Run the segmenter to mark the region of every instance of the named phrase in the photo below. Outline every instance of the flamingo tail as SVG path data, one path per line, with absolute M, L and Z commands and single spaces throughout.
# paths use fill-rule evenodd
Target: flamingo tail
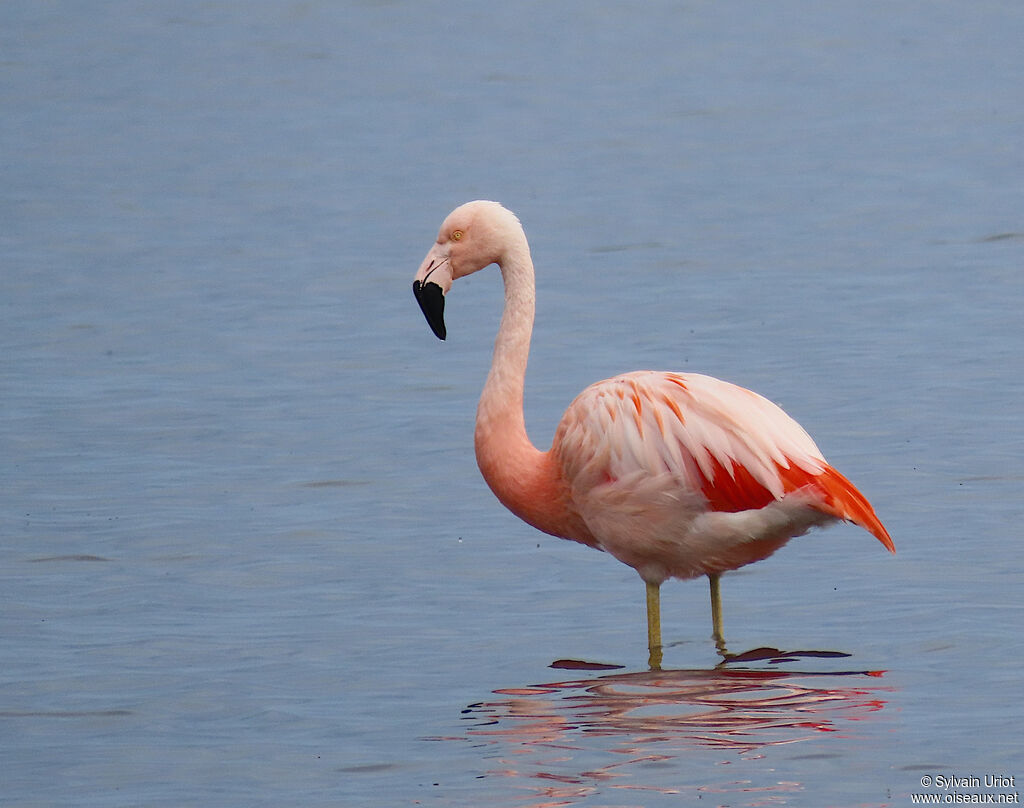
M 822 472 L 814 478 L 812 485 L 824 495 L 823 509 L 839 518 L 853 523 L 865 529 L 877 538 L 891 553 L 895 553 L 895 546 L 888 532 L 881 522 L 868 500 L 846 477 L 827 464 Z

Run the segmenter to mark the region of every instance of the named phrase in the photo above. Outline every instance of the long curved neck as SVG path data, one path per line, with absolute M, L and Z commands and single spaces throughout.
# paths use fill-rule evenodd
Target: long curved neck
M 521 242 L 509 249 L 499 263 L 504 281 L 505 304 L 495 344 L 492 365 L 478 406 L 475 433 L 476 457 L 483 476 L 498 499 L 516 515 L 542 531 L 569 538 L 580 531 L 572 526 L 579 520 L 567 512 L 565 486 L 552 453 L 539 451 L 531 442 L 526 432 L 523 408 L 524 383 L 535 311 L 534 268 L 524 236 Z
M 535 294 L 534 271 L 528 247 L 524 243 L 500 263 L 505 292 L 505 303 L 500 325 L 496 338 L 492 363 L 478 407 L 476 433 L 478 455 L 481 441 L 500 433 L 506 443 L 514 440 L 517 447 L 535 449 L 526 434 L 523 410 L 524 383 L 535 313 Z

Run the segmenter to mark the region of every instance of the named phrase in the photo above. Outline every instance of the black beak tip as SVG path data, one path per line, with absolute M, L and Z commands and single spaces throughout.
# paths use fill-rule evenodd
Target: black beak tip
M 422 283 L 416 279 L 413 284 L 414 295 L 428 323 L 436 337 L 442 340 L 446 340 L 446 328 L 443 317 L 445 299 L 441 286 L 432 282 Z

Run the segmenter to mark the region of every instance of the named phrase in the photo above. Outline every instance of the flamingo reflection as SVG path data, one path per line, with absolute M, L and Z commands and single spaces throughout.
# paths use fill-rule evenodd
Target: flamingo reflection
M 855 671 L 825 673 L 719 668 L 708 670 L 656 670 L 634 673 L 619 673 L 493 691 L 498 698 L 469 706 L 464 717 L 470 724 L 464 737 L 499 764 L 486 775 L 513 778 L 526 789 L 524 804 L 534 807 L 575 805 L 607 787 L 670 794 L 725 792 L 800 791 L 801 784 L 774 780 L 760 786 L 746 779 L 709 783 L 707 760 L 694 754 L 701 750 L 716 753 L 715 764 L 762 757 L 770 747 L 811 741 L 830 732 L 851 737 L 860 723 L 885 708 L 883 672 Z M 759 804 L 770 795 L 754 795 L 749 805 Z

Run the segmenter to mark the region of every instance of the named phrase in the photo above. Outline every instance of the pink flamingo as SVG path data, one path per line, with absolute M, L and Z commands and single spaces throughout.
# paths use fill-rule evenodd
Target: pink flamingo
M 516 216 L 496 202 L 473 201 L 456 208 L 443 222 L 436 241 L 415 276 L 413 291 L 436 337 L 445 340 L 444 301 L 453 281 L 497 263 L 504 279 L 505 302 L 490 370 L 478 406 L 475 431 L 476 458 L 484 478 L 498 499 L 517 516 L 541 531 L 605 551 L 636 570 L 646 584 L 648 636 L 651 667 L 661 666 L 660 585 L 668 578 L 710 577 L 714 637 L 723 649 L 719 584 L 720 573 L 763 559 L 808 529 L 843 520 L 862 526 L 893 553 L 894 544 L 866 498 L 846 478 L 828 464 L 808 434 L 776 405 L 749 390 L 702 374 L 646 371 L 627 373 L 589 386 L 568 406 L 547 452 L 536 449 L 526 434 L 523 410 L 524 381 L 535 312 L 534 268 L 525 232 Z

